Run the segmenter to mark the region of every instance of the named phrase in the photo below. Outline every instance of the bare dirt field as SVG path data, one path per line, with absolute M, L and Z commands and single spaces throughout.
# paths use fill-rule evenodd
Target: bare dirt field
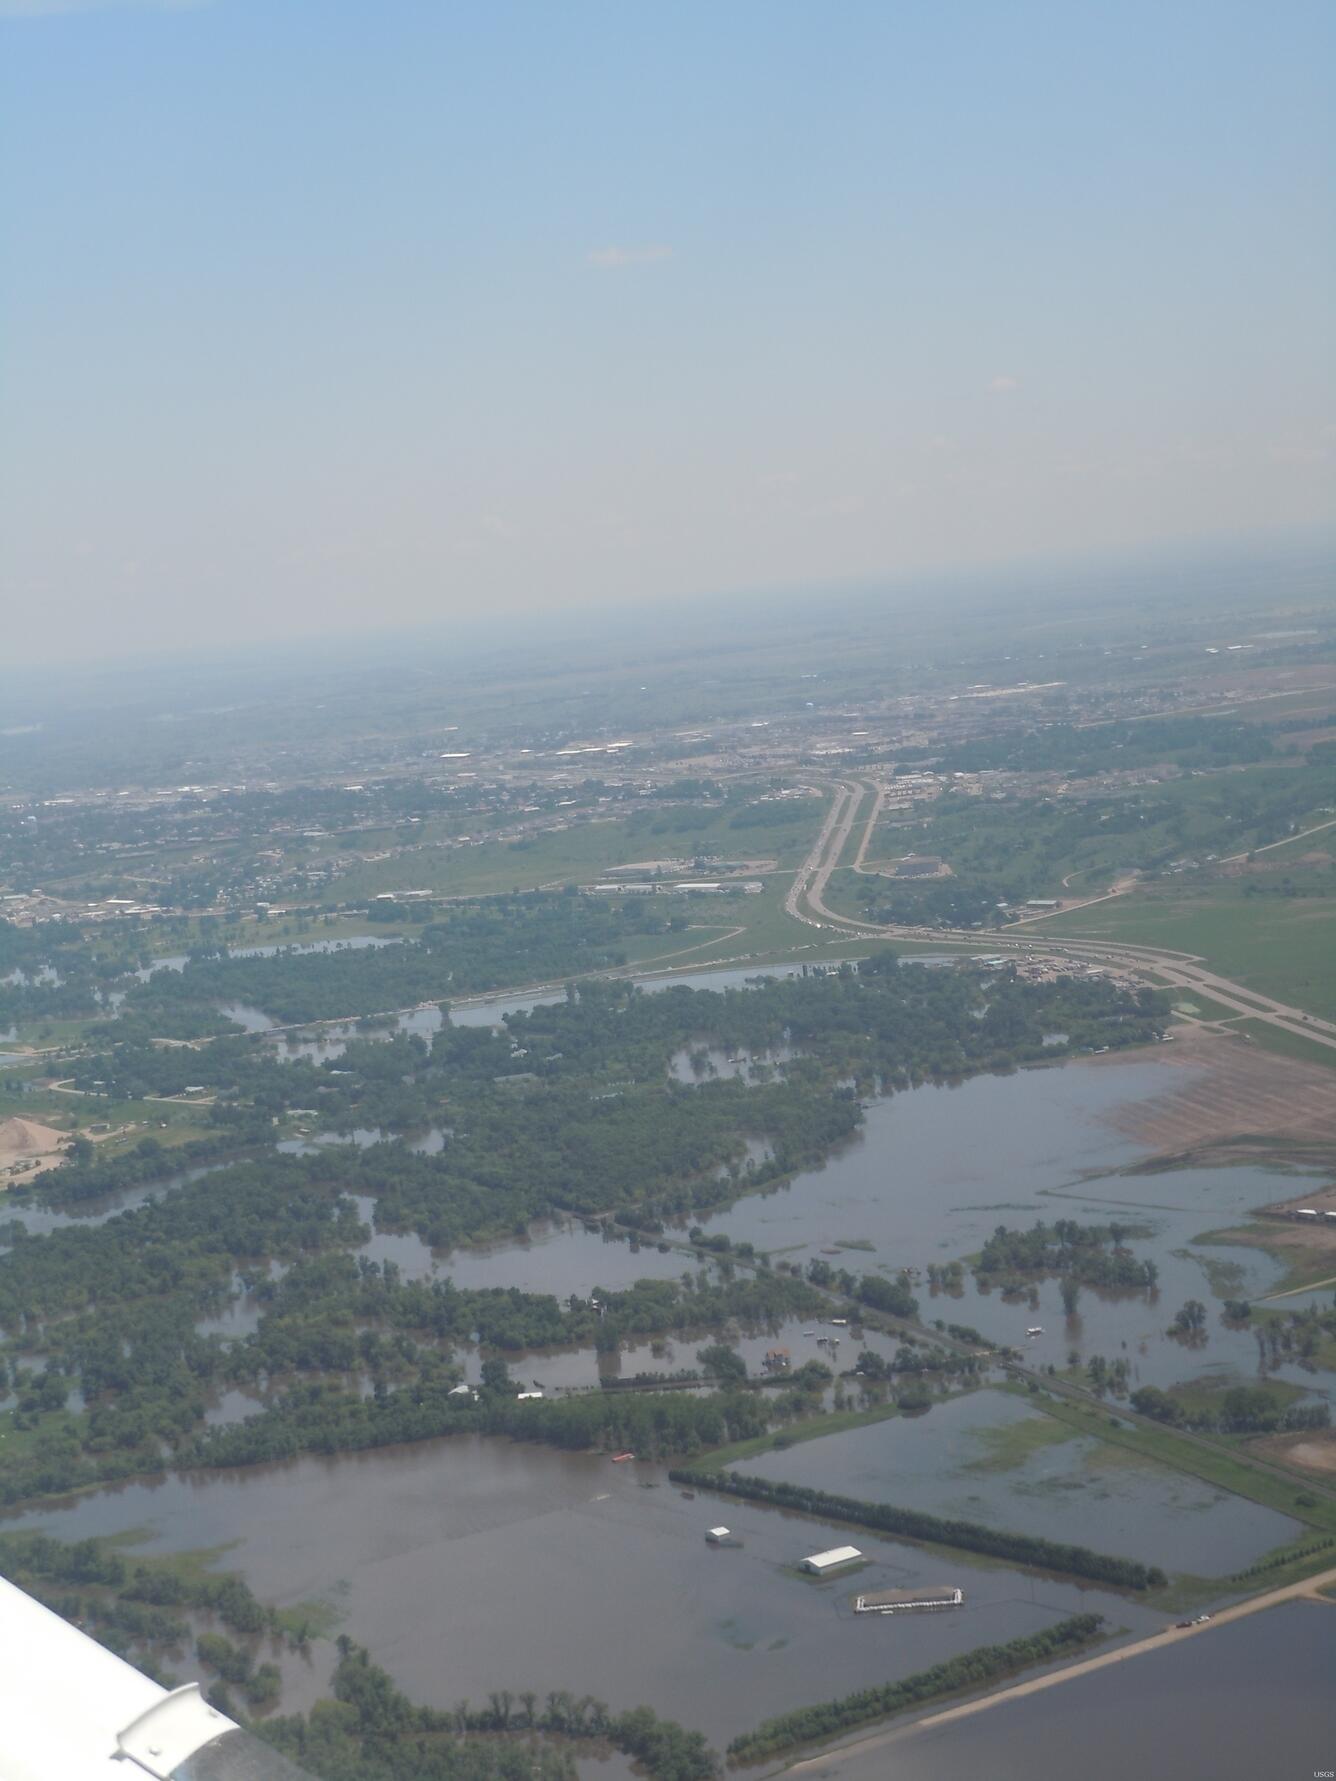
M 1336 1429 L 1286 1435 L 1268 1436 L 1248 1444 L 1248 1449 L 1290 1465 L 1325 1474 L 1336 1474 Z
M 1304 1256 L 1312 1258 L 1314 1265 L 1324 1265 L 1328 1261 L 1336 1272 L 1336 1231 L 1321 1225 L 1267 1219 L 1243 1230 L 1215 1234 L 1216 1239 L 1242 1242 L 1259 1241 L 1272 1253 L 1290 1252 L 1297 1257 Z M 1295 1266 L 1302 1266 L 1305 1274 L 1309 1271 L 1306 1265 L 1296 1261 Z
M 1155 1049 L 1153 1059 L 1166 1073 L 1163 1093 L 1111 1111 L 1105 1118 L 1121 1131 L 1168 1156 L 1207 1147 L 1218 1148 L 1239 1140 L 1270 1139 L 1307 1147 L 1329 1148 L 1336 1162 L 1336 1091 L 1330 1070 L 1254 1047 L 1235 1037 L 1194 1028 L 1178 1028 L 1173 1045 Z M 1149 1054 L 1141 1049 L 1129 1057 L 1101 1059 L 1091 1067 L 1118 1067 L 1122 1061 L 1145 1062 Z

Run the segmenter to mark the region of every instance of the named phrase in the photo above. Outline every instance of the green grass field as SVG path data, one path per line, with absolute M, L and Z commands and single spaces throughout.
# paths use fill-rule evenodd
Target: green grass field
M 1141 943 L 1192 953 L 1241 985 L 1326 1017 L 1336 1016 L 1336 895 L 1297 898 L 1249 897 L 1233 884 L 1218 883 L 1170 889 L 1158 887 L 1035 924 L 1028 930 L 1037 937 L 1066 935 Z
M 984 881 L 1011 896 L 1052 896 L 1074 894 L 1102 891 L 1129 868 L 1160 868 L 1179 858 L 1198 861 L 1235 854 L 1271 838 L 1270 808 L 1275 795 L 1293 795 L 1294 770 L 1289 763 L 1271 762 L 1229 772 L 1193 775 L 1084 800 L 1010 797 L 999 801 L 957 794 L 882 815 L 867 850 L 869 866 L 913 852 L 941 856 L 962 877 Z M 1259 859 L 1282 868 L 1309 851 L 1326 851 L 1334 829 L 1260 853 Z M 1320 802 L 1324 788 L 1314 783 L 1312 808 L 1296 819 L 1303 828 L 1329 819 Z
M 688 808 L 577 822 L 565 830 L 545 831 L 513 842 L 486 840 L 477 845 L 429 848 L 395 858 L 358 864 L 325 887 L 326 902 L 360 901 L 386 891 L 429 889 L 443 895 L 487 895 L 595 879 L 611 866 L 646 860 L 704 858 L 776 860 L 789 870 L 798 864 L 821 826 L 825 800 L 797 799 L 791 805 L 736 808 Z
M 1236 1024 L 1238 1030 L 1253 1039 L 1260 1047 L 1297 1060 L 1317 1064 L 1330 1069 L 1336 1069 L 1336 1049 L 1287 1030 L 1279 1028 L 1264 1020 L 1241 1019 Z

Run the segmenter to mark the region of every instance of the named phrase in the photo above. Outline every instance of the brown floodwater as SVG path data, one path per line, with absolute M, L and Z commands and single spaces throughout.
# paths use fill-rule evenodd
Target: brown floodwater
M 644 1702 L 723 1741 L 770 1714 L 912 1671 L 981 1643 L 1014 1638 L 1089 1607 L 1142 1634 L 1163 1620 L 1134 1601 L 1004 1569 L 983 1569 L 861 1534 L 851 1536 L 871 1562 L 856 1576 L 815 1582 L 792 1568 L 808 1553 L 848 1541 L 848 1530 L 719 1498 L 685 1499 L 658 1467 L 471 1436 L 330 1459 L 140 1483 L 26 1513 L 18 1521 L 69 1539 L 141 1528 L 150 1552 L 221 1546 L 264 1599 L 284 1605 L 321 1598 L 341 1608 L 343 1625 L 414 1697 L 443 1706 L 499 1688 L 589 1692 L 620 1708 Z M 854 1590 L 942 1582 L 946 1572 L 967 1591 L 962 1611 L 915 1618 L 854 1617 Z M 319 1670 L 297 1675 L 284 1698 L 290 1708 L 318 1689 Z M 744 1541 L 734 1550 L 706 1545 L 704 1530 L 720 1522 Z
M 806 1581 L 792 1567 L 804 1553 L 846 1541 L 848 1531 L 720 1499 L 684 1500 L 657 1467 L 471 1437 L 236 1472 L 161 1478 L 30 1511 L 17 1519 L 69 1538 L 141 1530 L 151 1551 L 225 1546 L 262 1598 L 284 1604 L 324 1599 L 412 1695 L 442 1706 L 498 1688 L 591 1692 L 619 1708 L 645 1702 L 722 1740 L 776 1712 L 910 1672 L 981 1643 L 1018 1636 L 1087 1606 L 1134 1634 L 1164 1623 L 1137 1602 L 1013 1572 L 951 1562 L 894 1542 L 853 1535 L 871 1562 L 855 1581 L 862 1588 L 959 1581 L 968 1598 L 962 1612 L 869 1623 L 850 1612 L 854 1580 Z M 749 1196 L 708 1223 L 800 1264 L 828 1250 L 832 1265 L 884 1273 L 970 1254 L 998 1223 L 1027 1226 L 1039 1217 L 1146 1222 L 1154 1234 L 1131 1245 L 1161 1265 L 1158 1293 L 1082 1293 L 1078 1317 L 1065 1319 L 1053 1281 L 1039 1284 L 1037 1309 L 967 1285 L 959 1297 L 918 1290 L 925 1315 L 973 1325 L 995 1340 L 1024 1343 L 1027 1326 L 1045 1326 L 1030 1345 L 1035 1362 L 1063 1364 L 1069 1351 L 1129 1359 L 1134 1381 L 1256 1376 L 1254 1338 L 1219 1322 L 1220 1299 L 1274 1284 L 1277 1266 L 1258 1251 L 1215 1252 L 1239 1271 L 1211 1277 L 1192 1238 L 1294 1188 L 1292 1180 L 1252 1168 L 1122 1175 L 1145 1154 L 1112 1123 L 1118 1105 L 1161 1092 L 1161 1066 L 1132 1060 L 1109 1069 L 1053 1068 L 916 1091 L 871 1105 L 863 1133 L 825 1166 L 770 1194 Z M 1079 1447 L 1038 1455 L 1014 1476 L 968 1469 L 975 1450 L 949 1432 L 981 1410 L 933 1411 L 925 1421 L 790 1450 L 785 1465 L 815 1466 L 828 1488 L 911 1493 L 930 1508 L 939 1470 L 959 1508 L 1003 1524 L 1044 1526 L 1046 1503 L 1063 1503 L 1063 1534 L 1102 1547 L 1101 1528 L 1117 1515 L 1119 1540 L 1132 1540 L 1139 1514 L 1172 1546 L 1174 1526 L 1190 1531 L 1203 1570 L 1257 1548 L 1275 1529 L 1191 1493 L 1167 1501 L 1119 1476 L 1068 1489 Z M 687 1257 L 607 1240 L 576 1223 L 550 1223 L 520 1241 L 436 1255 L 415 1237 L 373 1236 L 367 1252 L 413 1273 L 452 1275 L 461 1286 L 515 1285 L 564 1296 L 685 1271 Z M 693 1365 L 696 1343 L 688 1339 L 655 1354 L 647 1342 L 611 1361 L 587 1351 L 524 1358 L 514 1369 L 550 1384 L 594 1382 L 602 1371 Z M 802 1321 L 738 1335 L 749 1362 L 778 1342 L 795 1361 L 828 1356 Z M 1186 1296 L 1203 1297 L 1211 1311 L 1205 1345 L 1187 1350 L 1163 1332 Z M 294 1674 L 285 1705 L 298 1706 L 318 1692 L 323 1660 Z M 740 1549 L 707 1547 L 703 1530 L 722 1521 L 742 1535 Z M 256 1310 L 240 1301 L 213 1327 L 239 1336 Z M 227 1420 L 254 1408 L 245 1394 L 225 1394 L 213 1414 Z M 1326 1393 L 1332 1377 L 1286 1368 L 1283 1376 Z M 837 1362 L 852 1364 L 852 1337 Z

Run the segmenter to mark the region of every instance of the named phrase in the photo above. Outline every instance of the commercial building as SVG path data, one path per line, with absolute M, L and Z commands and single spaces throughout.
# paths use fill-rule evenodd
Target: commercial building
M 810 1555 L 802 1560 L 802 1568 L 812 1574 L 819 1575 L 828 1575 L 848 1565 L 861 1560 L 863 1556 L 860 1550 L 852 1546 L 843 1546 Z

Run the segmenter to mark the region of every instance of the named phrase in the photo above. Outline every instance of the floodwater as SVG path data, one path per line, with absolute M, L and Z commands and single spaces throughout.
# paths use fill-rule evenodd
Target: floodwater
M 1113 1125 L 1117 1109 L 1163 1091 L 1163 1066 L 1142 1057 L 1106 1066 L 1035 1069 L 901 1094 L 869 1105 L 862 1135 L 825 1165 L 766 1195 L 751 1195 L 701 1222 L 800 1265 L 844 1242 L 865 1247 L 841 1253 L 835 1262 L 858 1273 L 960 1258 L 975 1252 L 998 1223 L 1024 1228 L 1041 1218 L 1145 1224 L 1152 1234 L 1132 1241 L 1134 1253 L 1155 1259 L 1161 1275 L 1154 1291 L 1083 1288 L 1075 1316 L 1066 1317 L 1056 1278 L 1040 1282 L 1029 1296 L 1007 1301 L 999 1291 L 981 1292 L 970 1273 L 961 1292 L 930 1292 L 923 1280 L 914 1282 L 924 1316 L 975 1327 L 992 1342 L 1024 1348 L 1030 1364 L 1060 1368 L 1099 1355 L 1128 1362 L 1130 1386 L 1256 1376 L 1259 1356 L 1252 1330 L 1225 1324 L 1220 1314 L 1224 1298 L 1260 1298 L 1282 1279 L 1282 1265 L 1259 1250 L 1192 1244 L 1204 1231 L 1239 1222 L 1252 1207 L 1293 1191 L 1293 1178 L 1255 1167 L 1179 1171 L 1156 1176 L 1117 1173 L 1141 1162 L 1145 1150 Z M 608 1246 L 575 1228 L 560 1234 L 535 1232 L 529 1244 L 457 1252 L 443 1262 L 414 1237 L 379 1237 L 369 1253 L 393 1257 L 412 1273 L 449 1272 L 462 1284 L 515 1284 L 562 1293 L 623 1284 L 644 1275 L 679 1271 L 642 1250 L 646 1264 L 609 1275 L 591 1269 L 592 1245 Z M 1165 1336 L 1176 1308 L 1195 1296 L 1211 1311 L 1205 1341 L 1186 1346 Z M 560 999 L 556 993 L 493 999 L 454 1010 L 453 1020 L 494 1025 L 510 1010 Z M 640 980 L 644 987 L 740 985 L 760 973 L 737 969 Z M 1332 1380 L 1290 1360 L 1273 1369 L 1280 1377 L 1326 1395 Z M 752 1070 L 753 1061 L 706 1047 L 706 1070 L 721 1074 Z M 399 1026 L 435 1027 L 441 1016 L 433 1006 L 402 1017 Z M 676 1077 L 694 1080 L 693 1048 L 672 1060 Z M 288 1049 L 334 1056 L 336 1044 L 294 1040 Z M 410 1142 L 431 1148 L 438 1136 L 431 1132 Z M 546 1264 L 559 1264 L 559 1279 L 542 1273 Z
M 1299 1522 L 1082 1434 L 999 1391 L 983 1390 L 936 1405 L 926 1415 L 892 1419 L 763 1455 L 745 1468 L 764 1477 L 1072 1543 L 1198 1575 L 1228 1576 L 1303 1532 Z M 1037 1436 L 1036 1444 L 1013 1464 L 989 1431 Z
M 224 1017 L 240 1026 L 248 1033 L 261 1033 L 267 1031 L 273 1023 L 270 1016 L 263 1010 L 253 1005 L 237 1002 L 218 1003 L 219 1011 Z
M 123 1189 L 115 1193 L 80 1202 L 68 1212 L 11 1197 L 0 1202 L 0 1227 L 11 1218 L 25 1225 L 29 1236 L 41 1236 L 60 1229 L 86 1227 L 101 1224 L 123 1212 L 135 1209 L 153 1199 L 166 1197 L 187 1183 L 228 1165 L 221 1162 L 192 1167 L 172 1175 Z M 0 1254 L 6 1247 L 0 1243 Z
M 891 1361 L 899 1345 L 896 1339 L 871 1330 L 851 1339 L 849 1329 L 840 1330 L 838 1347 L 830 1346 L 836 1332 L 809 1319 L 788 1318 L 772 1326 L 736 1325 L 724 1333 L 710 1332 L 654 1338 L 644 1337 L 613 1353 L 599 1353 L 591 1348 L 511 1352 L 504 1355 L 515 1377 L 549 1391 L 596 1387 L 602 1379 L 633 1379 L 642 1373 L 665 1377 L 681 1371 L 699 1371 L 698 1349 L 723 1341 L 743 1359 L 751 1377 L 764 1376 L 766 1357 L 776 1350 L 787 1350 L 789 1375 L 811 1360 L 822 1363 L 836 1372 L 852 1367 L 855 1350 L 866 1348 Z M 463 1358 L 467 1380 L 475 1383 L 480 1376 L 481 1354 L 470 1350 Z
M 1164 1623 L 1162 1617 L 1127 1599 L 997 1568 L 961 1567 L 890 1540 L 856 1537 L 870 1563 L 853 1578 L 811 1581 L 792 1569 L 805 1554 L 847 1541 L 847 1530 L 708 1495 L 688 1502 L 656 1467 L 472 1436 L 362 1454 L 130 1485 L 25 1514 L 18 1522 L 68 1539 L 143 1528 L 148 1552 L 229 1545 L 225 1564 L 242 1569 L 265 1598 L 283 1606 L 323 1598 L 343 1609 L 342 1629 L 364 1644 L 412 1696 L 441 1705 L 499 1688 L 590 1692 L 622 1709 L 643 1701 L 721 1741 L 798 1701 L 822 1699 L 915 1670 L 979 1644 L 1016 1637 L 1088 1608 L 1143 1634 Z M 968 1600 L 961 1612 L 892 1620 L 853 1616 L 850 1597 L 860 1588 L 899 1587 L 959 1580 Z M 703 1531 L 722 1520 L 744 1540 L 740 1550 L 707 1546 Z M 304 1704 L 298 1685 L 284 1700 L 288 1708 Z
M 697 1265 L 694 1257 L 674 1247 L 661 1252 L 656 1245 L 633 1243 L 571 1221 L 543 1221 L 532 1226 L 524 1239 L 507 1239 L 450 1250 L 434 1250 L 414 1233 L 375 1232 L 359 1252 L 375 1262 L 394 1262 L 406 1279 L 449 1277 L 462 1290 L 515 1287 L 527 1292 L 550 1293 L 563 1300 L 573 1293 L 586 1297 L 597 1289 L 622 1290 L 640 1279 L 678 1279 Z M 373 1196 L 353 1196 L 364 1222 L 372 1224 L 375 1202 Z
M 711 1232 L 750 1242 L 776 1259 L 804 1266 L 821 1255 L 857 1274 L 917 1268 L 913 1286 L 923 1318 L 970 1326 L 994 1343 L 1022 1348 L 1029 1366 L 1065 1368 L 1074 1353 L 1081 1365 L 1095 1355 L 1128 1361 L 1131 1387 L 1257 1375 L 1259 1349 L 1252 1329 L 1227 1325 L 1220 1316 L 1224 1299 L 1261 1297 L 1283 1278 L 1283 1265 L 1258 1249 L 1193 1243 L 1201 1234 L 1241 1222 L 1251 1208 L 1294 1193 L 1294 1175 L 1252 1166 L 1119 1174 L 1142 1161 L 1145 1151 L 1111 1124 L 1116 1109 L 1163 1091 L 1162 1065 L 1129 1061 L 1101 1069 L 1075 1065 L 974 1078 L 956 1087 L 927 1086 L 869 1104 L 861 1134 L 823 1166 L 699 1220 Z M 1151 1235 L 1128 1239 L 1135 1256 L 1156 1261 L 1160 1277 L 1153 1291 L 1083 1287 L 1074 1317 L 1066 1317 L 1056 1277 L 1037 1282 L 1031 1294 L 1008 1300 L 996 1289 L 981 1291 L 969 1269 L 960 1291 L 930 1290 L 927 1266 L 976 1254 L 998 1225 L 1021 1229 L 1062 1218 L 1147 1227 Z M 1165 1336 L 1176 1310 L 1191 1297 L 1206 1302 L 1210 1314 L 1204 1340 L 1188 1346 Z M 1279 1377 L 1327 1396 L 1333 1379 L 1289 1361 L 1275 1370 Z M 850 1242 L 863 1247 L 831 1258 L 829 1249 Z
M 401 943 L 398 936 L 378 936 L 357 935 L 343 938 L 279 942 L 249 947 L 228 947 L 228 957 L 237 958 L 269 957 L 285 951 L 301 954 L 383 947 Z M 181 971 L 189 961 L 189 954 L 167 954 L 156 958 L 132 974 L 143 982 L 156 972 L 165 969 Z
M 1125 1781 L 1128 1776 L 1193 1781 L 1306 1781 L 1336 1768 L 1336 1606 L 1298 1600 L 1189 1638 L 1166 1637 L 1163 1647 L 1032 1696 L 1000 1701 L 983 1712 L 932 1730 L 909 1726 L 867 1752 L 852 1751 L 823 1765 L 819 1773 L 830 1781 L 950 1781 L 975 1774 L 999 1781 Z
M 730 1053 L 703 1040 L 675 1051 L 669 1063 L 669 1072 L 675 1080 L 690 1085 L 713 1079 L 739 1079 L 749 1084 L 768 1080 L 798 1054 L 787 1043 L 758 1054 L 746 1051 Z
M 426 1004 L 372 1024 L 353 1021 L 312 1027 L 306 1033 L 276 1038 L 277 1053 L 285 1059 L 305 1056 L 317 1062 L 339 1057 L 352 1037 L 391 1037 L 398 1033 L 415 1034 L 429 1040 L 444 1022 L 439 1005 Z M 447 1004 L 451 1024 L 462 1027 L 500 1027 L 507 1015 L 562 1002 L 565 998 L 565 985 L 554 985 L 517 995 L 473 998 Z M 759 978 L 801 975 L 802 965 L 768 967 L 709 969 L 633 977 L 631 981 L 649 993 L 677 986 L 718 991 L 743 987 Z M 952 961 L 924 958 L 913 962 L 941 965 Z
M 408 1692 L 437 1705 L 500 1688 L 591 1692 L 621 1708 L 644 1701 L 721 1741 L 770 1714 L 913 1671 L 978 1644 L 1018 1636 L 1088 1606 L 1136 1634 L 1164 1623 L 1136 1601 L 923 1553 L 892 1541 L 854 1536 L 872 1562 L 856 1581 L 864 1588 L 959 1581 L 968 1598 L 962 1612 L 870 1623 L 851 1614 L 852 1581 L 806 1582 L 790 1569 L 803 1553 L 847 1540 L 848 1531 L 722 1499 L 684 1500 L 657 1467 L 463 1436 L 406 1448 L 129 1485 L 21 1516 L 66 1538 L 145 1529 L 151 1551 L 223 1545 L 266 1601 L 328 1600 Z M 915 1091 L 871 1104 L 863 1133 L 825 1165 L 702 1222 L 799 1265 L 825 1253 L 832 1266 L 888 1273 L 972 1254 L 998 1223 L 1026 1227 L 1039 1218 L 1150 1224 L 1155 1234 L 1130 1243 L 1161 1266 L 1156 1292 L 1082 1292 L 1076 1317 L 1065 1319 L 1055 1280 L 1039 1283 L 1036 1306 L 967 1284 L 958 1296 L 915 1284 L 924 1316 L 975 1326 L 992 1340 L 1026 1347 L 1031 1364 L 1065 1366 L 1069 1353 L 1127 1359 L 1136 1383 L 1257 1376 L 1256 1340 L 1219 1320 L 1224 1297 L 1257 1296 L 1280 1277 L 1276 1264 L 1256 1250 L 1194 1247 L 1193 1239 L 1293 1190 L 1293 1178 L 1248 1168 L 1123 1175 L 1145 1153 L 1111 1123 L 1115 1108 L 1162 1091 L 1162 1065 L 1140 1059 L 1102 1068 L 1051 1068 Z M 1145 1466 L 1120 1466 L 1082 1435 L 1039 1447 L 1001 1469 L 983 1431 L 1033 1413 L 990 1392 L 748 1462 L 785 1476 L 1059 1537 L 1210 1575 L 1241 1566 L 1288 1535 L 1287 1519 Z M 519 1240 L 437 1254 L 416 1237 L 374 1233 L 363 1252 L 415 1276 L 450 1275 L 461 1287 L 512 1286 L 564 1296 L 686 1273 L 694 1258 L 553 1220 Z M 512 1358 L 515 1375 L 551 1387 L 693 1366 L 700 1340 L 640 1344 L 612 1358 L 586 1350 Z M 791 1319 L 778 1331 L 742 1331 L 738 1344 L 755 1372 L 768 1346 L 788 1346 L 793 1364 L 832 1357 L 816 1325 Z M 1194 1295 L 1210 1307 L 1205 1343 L 1189 1348 L 1164 1335 L 1175 1308 Z M 257 1308 L 241 1297 L 208 1327 L 233 1338 L 251 1327 Z M 210 1420 L 232 1421 L 257 1407 L 248 1393 L 221 1393 Z M 864 1345 L 890 1355 L 891 1339 L 842 1332 L 837 1370 Z M 743 1536 L 741 1550 L 706 1547 L 703 1528 L 722 1520 Z M 1326 1392 L 1332 1377 L 1288 1366 L 1281 1376 Z M 36 1230 L 85 1218 L 15 1209 Z M 480 1019 L 547 996 L 459 1010 Z M 314 1685 L 297 1685 L 284 1705 L 301 1706 Z M 159 1182 L 114 1207 L 172 1189 Z M 715 986 L 743 972 L 696 974 Z M 1182 1720 L 1164 1711 L 1167 1738 Z

